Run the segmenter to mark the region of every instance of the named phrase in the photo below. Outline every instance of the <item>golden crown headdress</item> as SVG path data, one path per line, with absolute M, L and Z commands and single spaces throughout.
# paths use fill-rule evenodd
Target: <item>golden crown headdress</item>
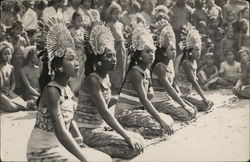
M 163 47 L 167 48 L 170 44 L 173 44 L 175 46 L 176 43 L 175 34 L 172 27 L 169 23 L 169 22 L 163 19 L 157 22 L 156 23 L 156 28 L 155 33 L 157 45 L 158 46 L 161 48 Z
M 115 51 L 114 40 L 113 34 L 112 33 L 109 27 L 106 26 L 105 23 L 101 22 L 92 22 L 91 25 L 88 26 L 87 31 L 85 35 L 85 45 L 87 48 L 88 52 L 89 52 L 95 55 L 100 55 L 104 54 L 105 49 L 107 48 L 111 50 Z
M 146 45 L 147 46 L 153 49 L 155 49 L 154 40 L 153 41 L 153 36 L 150 31 L 150 30 L 147 26 L 142 23 L 138 23 L 140 24 L 131 24 L 131 26 L 127 28 L 126 27 L 125 33 L 125 37 L 127 41 L 126 43 L 128 48 L 131 52 L 134 52 L 138 50 L 140 51 L 144 49 Z
M 198 46 L 200 49 L 202 45 L 201 37 L 199 32 L 195 27 L 188 23 L 185 27 L 184 25 L 181 35 L 181 42 L 179 44 L 180 49 L 189 48 L 193 48 L 191 47 Z
M 74 41 L 71 35 L 71 34 L 67 28 L 66 25 L 63 20 L 53 17 L 51 18 L 50 18 L 47 24 L 40 29 L 41 33 L 40 38 L 38 41 L 38 45 L 44 49 L 41 50 L 46 50 L 47 55 L 45 56 L 47 60 L 48 64 L 49 73 L 51 76 L 52 71 L 51 70 L 51 63 L 55 56 L 56 57 L 63 57 L 65 53 L 67 48 L 75 49 Z

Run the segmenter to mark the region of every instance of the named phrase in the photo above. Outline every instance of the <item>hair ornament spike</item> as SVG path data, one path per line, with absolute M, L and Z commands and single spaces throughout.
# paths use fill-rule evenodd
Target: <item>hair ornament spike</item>
M 137 24 L 133 24 L 125 30 L 125 37 L 127 40 L 127 42 L 126 43 L 128 48 L 132 53 L 138 50 L 140 51 L 144 49 L 146 45 L 147 46 L 155 50 L 156 48 L 154 44 L 153 36 L 151 33 L 149 28 L 145 25 L 141 23 Z
M 95 55 L 100 55 L 104 54 L 106 48 L 107 48 L 115 52 L 114 42 L 114 38 L 112 33 L 110 29 L 102 22 L 93 22 L 88 28 L 86 33 L 85 35 L 86 39 L 85 44 L 90 51 L 88 52 L 91 52 Z
M 49 74 L 50 75 L 52 74 L 51 65 L 51 63 L 55 56 L 56 57 L 63 57 L 67 48 L 71 48 L 73 49 L 75 48 L 74 41 L 72 37 L 63 20 L 53 17 L 51 18 L 50 18 L 47 25 L 42 24 L 44 25 L 40 28 L 41 33 L 40 38 L 37 42 L 39 47 L 42 51 L 46 50 L 47 51 L 46 60 L 48 62 Z
M 179 44 L 180 49 L 189 48 L 193 48 L 194 46 L 198 46 L 198 48 L 201 48 L 202 44 L 201 38 L 200 34 L 196 28 L 190 24 L 186 24 L 188 25 L 184 26 L 181 34 L 181 42 Z
M 157 45 L 158 46 L 161 48 L 163 47 L 167 48 L 170 44 L 173 44 L 175 46 L 176 43 L 175 34 L 172 27 L 169 23 L 169 22 L 163 19 L 157 22 L 156 23 L 156 28 L 155 32 Z

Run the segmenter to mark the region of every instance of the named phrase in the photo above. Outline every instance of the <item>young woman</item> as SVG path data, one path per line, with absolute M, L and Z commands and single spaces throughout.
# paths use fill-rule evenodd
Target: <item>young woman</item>
M 36 46 L 29 46 L 25 48 L 24 53 L 24 57 L 26 60 L 26 64 L 21 70 L 21 77 L 22 81 L 24 84 L 25 88 L 27 88 L 27 90 L 28 91 L 24 92 L 24 99 L 27 100 L 31 99 L 36 101 L 40 94 L 39 82 L 39 78 L 41 73 L 42 67 L 41 61 L 38 58 L 38 53 L 36 49 Z
M 233 92 L 237 97 L 241 98 L 250 99 L 250 54 L 249 49 L 243 48 L 238 52 L 241 58 L 241 67 L 242 71 L 240 79 L 237 82 L 234 88 L 233 87 Z
M 200 58 L 201 46 L 202 45 L 200 35 L 198 31 L 192 25 L 188 24 L 189 25 L 185 26 L 182 32 L 182 39 L 183 39 L 180 44 L 181 49 L 183 49 L 183 54 L 179 57 L 177 58 L 180 66 L 178 70 L 178 75 L 176 79 L 177 80 L 177 84 L 180 89 L 182 95 L 181 96 L 192 104 L 197 107 L 198 111 L 205 111 L 211 109 L 213 105 L 213 103 L 207 99 L 198 83 L 197 78 L 197 60 Z M 202 100 L 197 99 L 191 96 L 192 92 L 192 86 L 195 89 L 202 99 Z
M 80 67 L 78 76 L 71 79 L 69 83 L 69 85 L 74 93 L 76 94 L 79 93 L 82 81 L 84 80 L 85 67 L 85 63 L 87 58 L 84 48 L 84 38 L 85 30 L 82 25 L 83 21 L 82 16 L 80 13 L 76 12 L 74 12 L 72 18 L 72 22 L 73 26 L 71 30 L 70 31 L 72 36 L 74 40 L 75 48 L 76 53 L 79 59 L 79 67 Z
M 50 69 L 46 73 L 42 73 L 41 77 L 47 77 L 53 70 L 54 74 L 54 79 L 48 83 L 44 83 L 44 87 L 38 102 L 38 110 L 35 125 L 30 137 L 27 148 L 27 157 L 28 161 L 96 161 L 100 160 L 107 161 L 112 161 L 109 156 L 95 150 L 88 148 L 82 143 L 83 139 L 73 118 L 76 104 L 73 100 L 74 96 L 68 85 L 68 83 L 71 77 L 77 77 L 79 70 L 79 64 L 77 60 L 77 56 L 75 52 L 72 48 L 74 44 L 70 34 L 65 25 L 61 20 L 55 19 L 53 21 L 49 22 L 48 31 L 44 31 L 45 41 L 45 56 L 49 67 L 43 70 Z M 83 149 L 78 145 L 82 144 Z
M 131 47 L 131 61 L 121 93 L 119 97 L 119 101 L 115 109 L 115 113 L 116 117 L 121 124 L 127 128 L 138 132 L 145 137 L 150 138 L 162 135 L 166 133 L 170 136 L 173 132 L 172 127 L 173 123 L 173 119 L 169 116 L 162 113 L 158 113 L 154 106 L 150 101 L 153 97 L 153 90 L 151 86 L 151 81 L 149 67 L 154 61 L 154 56 L 155 48 L 152 36 L 149 30 L 141 24 L 140 25 L 134 26 L 129 33 L 131 39 L 127 39 L 132 43 L 128 46 Z
M 22 22 L 18 21 L 16 21 L 13 25 L 11 30 L 12 30 L 8 41 L 11 42 L 14 48 L 14 52 L 12 56 L 11 62 L 14 67 L 15 76 L 16 80 L 21 80 L 20 71 L 21 69 L 24 65 L 24 57 L 23 57 L 25 46 L 26 48 L 29 44 L 29 40 L 27 36 L 27 33 L 23 31 L 23 27 Z M 23 89 L 24 91 L 23 86 L 21 82 L 16 82 L 16 86 L 15 91 L 18 95 L 22 95 Z
M 15 88 L 16 83 L 13 66 L 9 64 L 12 55 L 14 51 L 12 44 L 6 41 L 4 41 L 0 43 L 0 104 L 1 110 L 5 111 L 6 112 L 15 112 L 21 110 L 28 110 L 35 107 L 35 105 L 33 101 L 29 101 L 25 102 L 22 98 L 18 96 L 13 92 Z
M 110 30 L 101 22 L 96 22 L 88 27 L 88 33 L 86 39 L 87 60 L 86 65 L 86 78 L 80 90 L 77 111 L 75 115 L 75 118 L 78 123 L 79 128 L 84 141 L 87 145 L 108 154 L 112 157 L 129 159 L 142 152 L 145 145 L 144 139 L 138 134 L 126 131 L 122 127 L 113 115 L 109 112 L 108 108 L 117 103 L 117 99 L 111 96 L 111 84 L 110 84 L 108 72 L 114 70 L 116 65 L 116 56 L 114 44 L 114 38 Z M 109 126 L 116 131 L 116 132 L 110 130 Z
M 115 39 L 115 46 L 117 61 L 116 69 L 113 71 L 109 73 L 111 84 L 112 85 L 111 88 L 113 94 L 118 94 L 122 86 L 123 81 L 125 77 L 126 65 L 127 62 L 125 44 L 125 40 L 123 36 L 124 30 L 124 25 L 120 22 L 119 21 L 120 15 L 122 11 L 122 9 L 119 4 L 115 3 L 112 3 L 109 9 L 109 12 L 111 16 L 110 22 L 109 20 L 107 24 L 109 26 L 112 32 Z M 122 77 L 117 77 L 117 76 L 121 76 Z
M 171 117 L 177 120 L 185 121 L 189 121 L 196 116 L 196 108 L 190 104 L 186 101 L 182 99 L 178 93 L 179 90 L 174 81 L 175 77 L 174 65 L 173 64 L 173 59 L 175 59 L 176 53 L 176 48 L 175 35 L 171 26 L 167 21 L 162 20 L 156 23 L 157 29 L 155 34 L 158 36 L 157 43 L 158 44 L 156 52 L 156 59 L 152 67 L 153 71 L 152 78 L 152 83 L 155 93 L 155 98 L 157 98 L 157 102 L 154 102 L 156 109 L 160 112 L 171 115 Z

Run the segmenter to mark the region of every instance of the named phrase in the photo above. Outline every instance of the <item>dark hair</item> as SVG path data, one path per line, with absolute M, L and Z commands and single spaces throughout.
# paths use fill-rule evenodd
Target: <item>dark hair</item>
M 155 60 L 151 67 L 151 71 L 154 69 L 155 65 L 161 61 L 163 59 L 164 59 L 163 53 L 164 54 L 166 52 L 167 48 L 165 47 L 160 47 L 162 48 L 158 47 L 155 52 Z
M 49 75 L 48 63 L 47 56 L 47 51 L 42 51 L 46 57 L 44 57 L 43 62 L 44 62 L 43 67 L 39 80 L 39 84 L 41 91 L 42 91 L 45 86 L 51 81 L 52 77 L 53 76 Z M 62 65 L 63 64 L 63 60 L 64 56 L 62 57 L 57 57 L 55 56 L 52 61 L 51 63 L 51 67 L 52 71 L 56 72 L 55 73 L 55 77 L 58 77 L 56 76 L 60 75 L 60 72 L 58 70 Z
M 32 49 L 28 52 L 26 60 L 26 64 L 28 64 L 28 63 L 35 54 L 36 54 L 34 49 Z
M 74 12 L 72 16 L 72 24 L 74 22 L 77 17 L 82 17 L 80 13 L 76 12 Z
M 135 50 L 137 51 L 133 52 L 133 57 L 131 54 L 131 59 L 129 64 L 128 69 L 125 75 L 125 77 L 122 84 L 121 88 L 118 94 L 118 96 L 121 92 L 126 80 L 128 72 L 132 69 L 133 66 L 137 65 L 137 62 L 139 62 L 139 57 L 141 56 L 142 52 L 143 51 Z
M 201 1 L 203 0 L 195 0 L 195 8 L 197 8 L 201 9 L 204 5 L 205 4 Z
M 179 68 L 184 61 L 185 60 L 189 60 L 190 58 L 190 56 L 192 52 L 193 48 L 186 48 L 186 46 L 183 50 L 183 55 L 181 59 L 181 61 L 178 68 Z
M 87 59 L 85 63 L 85 76 L 87 76 L 91 73 L 95 71 L 94 69 L 94 65 L 99 61 L 102 59 L 103 55 L 94 55 L 93 53 L 87 52 Z

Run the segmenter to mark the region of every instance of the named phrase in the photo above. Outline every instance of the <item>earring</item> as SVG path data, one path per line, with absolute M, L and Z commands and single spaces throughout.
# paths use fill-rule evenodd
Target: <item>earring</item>
M 98 66 L 101 66 L 102 64 L 101 60 L 100 62 L 99 60 L 97 63 Z
M 142 57 L 139 57 L 140 62 L 142 59 Z
M 63 68 L 61 67 L 57 69 L 59 70 L 57 71 L 63 72 Z
M 136 60 L 135 63 L 136 66 L 138 64 Z
M 164 56 L 166 57 L 167 55 L 165 52 Z

